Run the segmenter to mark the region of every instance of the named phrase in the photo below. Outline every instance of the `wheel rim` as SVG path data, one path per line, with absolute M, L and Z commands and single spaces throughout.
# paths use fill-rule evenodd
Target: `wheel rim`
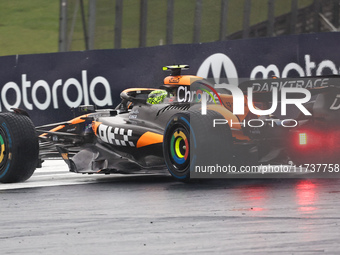
M 180 127 L 176 127 L 178 128 L 174 128 L 171 134 L 170 145 L 169 143 L 170 151 L 170 158 L 173 165 L 180 172 L 184 172 L 186 169 L 188 165 L 189 159 L 189 151 L 190 153 L 189 141 L 188 137 L 187 132 L 184 128 Z
M 6 137 L 1 127 L 0 130 L 0 171 L 6 163 L 7 161 L 7 157 L 8 153 L 7 150 L 8 146 Z

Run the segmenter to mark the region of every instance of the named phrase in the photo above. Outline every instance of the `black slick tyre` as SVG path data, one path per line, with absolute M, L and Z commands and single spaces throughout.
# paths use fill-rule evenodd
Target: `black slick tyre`
M 39 154 L 39 149 L 38 138 L 33 124 L 29 117 L 15 113 L 1 113 L 0 116 L 0 182 L 5 183 L 23 182 L 32 176 L 37 166 Z

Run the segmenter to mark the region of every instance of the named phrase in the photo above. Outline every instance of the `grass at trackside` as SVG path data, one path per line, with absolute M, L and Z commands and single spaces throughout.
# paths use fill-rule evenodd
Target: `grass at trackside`
M 193 31 L 195 4 L 197 0 L 175 0 L 174 7 L 174 20 L 173 43 L 191 43 L 193 39 Z M 152 46 L 165 44 L 166 38 L 166 16 L 167 0 L 148 0 L 148 7 L 147 46 Z M 206 42 L 217 41 L 219 37 L 220 16 L 221 0 L 203 0 L 203 6 L 201 28 L 201 42 Z M 136 4 L 136 0 L 124 0 L 123 25 L 123 33 L 122 48 L 138 47 L 139 39 L 139 20 L 140 16 L 139 9 L 139 4 Z M 244 1 L 240 0 L 229 0 L 229 5 L 227 33 L 233 33 L 242 29 L 243 19 Z M 251 24 L 255 24 L 266 20 L 268 15 L 268 10 L 267 6 L 268 0 L 252 0 Z M 291 10 L 291 0 L 276 0 L 275 11 L 276 16 L 287 13 Z M 96 48 L 112 48 L 113 35 L 107 40 L 96 41 Z M 299 0 L 299 7 L 303 7 L 312 4 L 313 0 Z M 108 8 L 102 8 L 101 11 L 106 12 Z M 114 6 L 112 6 L 112 14 L 114 11 Z M 101 28 L 105 27 L 102 22 Z M 114 19 L 112 16 L 112 23 L 114 23 Z M 101 0 L 106 2 L 111 0 Z M 108 27 L 105 31 L 109 31 Z
M 7 55 L 54 52 L 58 51 L 59 23 L 59 0 L 11 0 L 0 3 L 0 56 Z M 95 48 L 100 49 L 113 48 L 114 34 L 115 0 L 97 0 L 97 15 Z M 173 43 L 191 43 L 193 39 L 193 25 L 196 0 L 175 0 L 174 11 L 174 20 Z M 147 46 L 152 46 L 165 44 L 166 36 L 166 14 L 167 0 L 148 0 Z M 124 0 L 123 17 L 122 48 L 139 47 L 139 0 Z M 219 39 L 220 12 L 221 0 L 203 0 L 203 6 L 201 28 L 201 42 L 215 41 Z M 233 33 L 242 29 L 244 3 L 240 0 L 229 0 L 227 34 Z M 251 24 L 255 24 L 267 19 L 268 11 L 267 0 L 252 0 Z M 83 34 L 80 19 L 80 13 L 78 13 L 73 38 L 71 50 L 84 50 Z M 290 11 L 292 1 L 284 0 L 276 0 L 275 15 L 277 16 Z M 302 7 L 311 4 L 314 0 L 299 0 L 299 6 Z M 88 0 L 84 0 L 86 7 Z M 68 0 L 74 3 L 75 0 Z
M 32 53 L 54 52 L 58 51 L 59 11 L 59 0 L 10 0 L 8 1 L 1 1 L 0 6 L 0 56 L 5 55 L 23 54 Z

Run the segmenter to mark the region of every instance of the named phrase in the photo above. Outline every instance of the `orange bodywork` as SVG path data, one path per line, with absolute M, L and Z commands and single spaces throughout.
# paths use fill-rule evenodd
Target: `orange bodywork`
M 80 116 L 73 119 L 69 121 L 68 122 L 68 123 L 73 125 L 78 124 L 86 121 L 84 120 L 86 119 L 82 119 L 88 117 L 88 114 L 86 114 L 81 116 Z M 66 126 L 64 125 L 60 125 L 48 131 L 51 132 L 56 132 L 64 128 Z M 47 133 L 44 133 L 39 136 L 39 137 L 43 137 L 47 135 Z
M 92 128 L 95 135 L 97 135 L 97 130 L 100 124 L 102 124 L 102 122 L 93 121 L 92 124 Z
M 54 132 L 58 131 L 66 126 L 64 125 L 60 125 L 50 130 L 50 132 Z M 39 136 L 39 137 L 43 137 L 47 135 L 47 133 L 44 133 Z
M 184 76 L 169 76 L 164 79 L 164 85 L 188 85 L 188 86 L 192 84 L 193 82 L 198 80 L 202 80 L 203 78 L 195 76 L 186 75 Z
M 158 133 L 149 132 L 149 131 L 145 133 L 138 139 L 137 144 L 136 148 L 137 147 L 138 148 L 154 144 L 161 143 L 163 142 L 163 135 L 157 134 Z
M 88 114 L 85 115 L 83 115 L 73 119 L 68 122 L 71 124 L 78 124 L 86 121 L 82 118 L 84 118 L 88 117 Z

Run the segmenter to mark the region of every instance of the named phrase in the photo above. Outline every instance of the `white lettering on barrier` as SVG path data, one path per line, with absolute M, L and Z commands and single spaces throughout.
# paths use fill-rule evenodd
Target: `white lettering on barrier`
M 8 111 L 12 108 L 18 108 L 21 102 L 21 94 L 19 86 L 14 82 L 10 82 L 6 83 L 1 91 L 1 99 L 5 107 Z M 16 100 L 14 104 L 12 105 L 9 104 L 7 100 L 7 93 L 9 89 L 13 89 L 15 91 L 16 95 Z M 2 112 L 2 109 L 0 105 L 0 109 Z
M 72 78 L 69 78 L 64 84 L 62 91 L 63 98 L 66 104 L 70 107 L 74 107 L 74 108 L 80 105 L 82 101 L 83 97 L 82 88 L 80 83 L 76 79 Z M 67 91 L 72 84 L 77 90 L 78 97 L 77 98 L 74 102 L 70 100 L 68 96 Z
M 34 107 L 40 110 L 45 110 L 52 106 L 55 109 L 59 109 L 60 98 L 58 102 L 58 92 L 62 94 L 62 99 L 68 107 L 77 107 L 83 103 L 87 105 L 90 104 L 90 98 L 93 103 L 99 106 L 112 106 L 111 88 L 107 79 L 101 76 L 94 77 L 89 86 L 88 87 L 87 70 L 82 70 L 81 82 L 74 78 L 69 78 L 63 83 L 62 79 L 57 79 L 51 87 L 45 80 L 38 80 L 31 86 L 32 82 L 27 79 L 27 74 L 22 74 L 21 81 L 21 91 L 18 84 L 12 81 L 7 82 L 1 89 L 0 111 L 2 111 L 2 105 L 8 111 L 12 108 L 18 108 L 23 102 L 24 107 L 29 110 L 33 110 Z M 71 100 L 69 97 L 68 91 L 71 87 L 75 87 L 76 91 L 76 96 L 75 100 Z M 12 89 L 15 95 L 15 99 L 14 103 L 8 102 L 8 94 Z M 104 91 L 104 96 L 101 100 L 96 93 L 97 86 L 102 86 L 101 91 Z M 43 89 L 45 97 L 43 97 L 36 92 Z M 29 96 L 30 94 L 33 102 L 29 102 Z
M 316 75 L 318 76 L 322 75 L 322 71 L 325 69 L 330 69 L 334 75 L 335 75 L 339 74 L 336 66 L 332 61 L 328 60 L 325 60 L 321 62 L 318 67 L 316 71 Z
M 226 55 L 222 53 L 217 53 L 210 56 L 206 59 L 203 62 L 197 72 L 197 76 L 201 77 L 208 78 L 209 70 L 211 70 L 216 84 L 220 84 L 220 76 L 223 68 L 224 74 L 225 72 L 227 79 L 228 77 L 229 84 L 238 85 L 238 75 L 237 70 L 232 60 Z
M 255 67 L 252 71 L 250 75 L 250 78 L 254 79 L 258 73 L 262 73 L 264 79 L 268 78 L 270 73 L 273 73 L 274 76 L 279 77 L 280 77 L 280 72 L 277 66 L 273 64 L 272 64 L 267 67 L 267 68 L 261 65 Z
M 90 85 L 90 96 L 92 100 L 95 104 L 99 106 L 112 105 L 112 102 L 111 93 L 105 93 L 105 97 L 102 100 L 98 99 L 95 93 L 95 88 L 97 84 L 102 84 L 104 87 L 106 92 L 110 91 L 110 86 L 109 82 L 103 77 L 99 76 L 93 79 Z
M 57 79 L 59 80 L 55 81 L 52 87 L 53 104 L 54 109 L 58 109 L 59 108 L 57 95 L 57 91 L 58 87 L 62 85 L 62 81 L 61 79 Z
M 90 103 L 89 104 L 88 88 L 87 83 L 88 85 L 87 78 L 87 73 L 84 69 L 82 72 L 82 80 L 84 96 L 84 103 L 85 105 L 89 105 Z
M 25 74 L 23 75 L 22 76 L 22 84 L 23 98 L 23 102 L 25 107 L 29 110 L 33 110 L 33 106 L 32 104 L 28 102 L 27 97 L 28 97 L 27 93 L 27 89 L 31 87 L 31 82 L 29 81 L 27 81 L 27 75 Z
M 32 97 L 33 103 L 37 108 L 41 110 L 45 110 L 48 108 L 51 101 L 51 92 L 49 86 L 47 82 L 43 80 L 39 80 L 33 85 L 32 90 Z M 37 97 L 37 91 L 39 87 L 43 88 L 45 90 L 46 96 L 45 101 L 42 103 L 40 103 Z M 26 98 L 25 98 L 26 100 L 28 99 Z
M 282 72 L 282 78 L 287 78 L 290 71 L 294 70 L 298 73 L 300 77 L 304 77 L 305 75 L 305 73 L 302 67 L 296 63 L 290 63 L 286 65 Z
M 266 67 L 261 65 L 254 67 L 250 74 L 250 78 L 255 79 L 261 73 L 261 78 L 265 79 L 270 78 L 269 74 L 272 73 L 275 77 L 287 78 L 290 72 L 294 71 L 298 73 L 300 77 L 313 76 L 313 71 L 316 67 L 316 75 L 319 76 L 323 75 L 325 69 L 328 69 L 335 75 L 339 74 L 340 71 L 337 69 L 336 65 L 333 61 L 329 60 L 323 60 L 317 67 L 315 62 L 311 61 L 311 56 L 307 54 L 304 56 L 305 62 L 305 68 L 304 68 L 298 64 L 293 62 L 288 64 L 284 67 L 281 76 L 279 70 L 277 66 L 273 64 L 271 64 Z
M 323 75 L 325 70 L 330 70 L 333 74 L 337 75 L 340 71 L 334 62 L 330 60 L 325 60 L 321 61 L 318 65 L 311 60 L 311 55 L 307 54 L 304 57 L 304 66 L 293 62 L 289 63 L 283 68 L 281 73 L 278 67 L 274 64 L 270 64 L 266 67 L 262 65 L 255 66 L 250 73 L 250 78 L 252 79 L 261 78 L 266 79 L 271 77 L 272 75 L 277 77 L 286 78 L 290 75 L 288 74 L 293 71 L 298 73 L 300 77 L 311 76 L 316 75 L 318 76 Z M 220 76 L 222 72 L 226 74 L 226 77 L 230 84 L 237 85 L 238 83 L 238 73 L 234 63 L 228 56 L 222 53 L 215 53 L 204 60 L 198 70 L 197 75 L 204 78 L 208 78 L 209 71 L 211 70 L 215 83 L 219 85 L 221 77 Z M 314 69 L 316 69 L 314 75 L 313 73 Z

